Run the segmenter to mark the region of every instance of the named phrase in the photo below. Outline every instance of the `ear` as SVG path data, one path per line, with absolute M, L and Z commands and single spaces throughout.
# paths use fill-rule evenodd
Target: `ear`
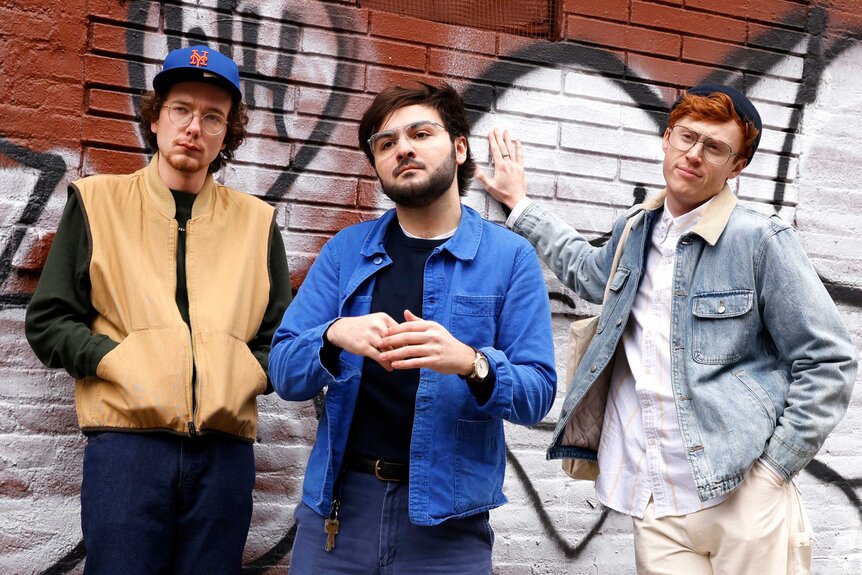
M 743 170 L 748 164 L 748 160 L 745 158 L 738 158 L 735 163 L 734 167 L 728 176 L 728 179 L 733 179 L 737 177 Z
M 467 138 L 463 136 L 459 136 L 454 142 L 456 161 L 457 165 L 462 165 L 466 161 L 467 157 L 468 147 L 468 143 Z
M 158 132 L 158 126 L 159 122 L 160 121 L 156 120 L 151 122 L 150 127 L 151 131 L 155 134 L 159 133 Z
M 665 131 L 662 138 L 662 149 L 665 154 L 667 153 L 669 144 L 669 140 L 670 128 L 668 127 Z

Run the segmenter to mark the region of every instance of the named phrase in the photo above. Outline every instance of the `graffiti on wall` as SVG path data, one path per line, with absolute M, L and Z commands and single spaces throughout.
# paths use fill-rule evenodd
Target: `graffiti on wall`
M 475 119 L 475 150 L 481 150 L 481 134 L 494 124 L 508 126 L 526 143 L 528 174 L 541 195 L 583 199 L 590 188 L 603 190 L 603 200 L 591 199 L 596 207 L 571 214 L 575 226 L 588 231 L 595 246 L 606 242 L 611 223 L 619 212 L 661 186 L 659 135 L 664 127 L 671 90 L 660 88 L 661 70 L 632 70 L 612 51 L 569 43 L 535 42 L 495 62 L 464 93 Z M 246 145 L 246 157 L 274 157 L 264 176 L 248 185 L 240 171 L 225 176 L 273 203 L 315 203 L 302 195 L 304 176 L 318 181 L 323 173 L 339 171 L 339 164 L 326 162 L 338 118 L 349 112 L 350 92 L 362 89 L 361 70 L 346 55 L 356 53 L 349 34 L 316 34 L 317 52 L 334 58 L 298 57 L 306 28 L 323 29 L 321 22 L 332 22 L 332 28 L 350 29 L 343 12 L 329 4 L 298 2 L 268 3 L 218 0 L 211 10 L 131 1 L 128 12 L 130 23 L 143 25 L 163 9 L 167 34 L 142 34 L 137 27 L 127 32 L 123 51 L 136 57 L 127 62 L 130 86 L 146 90 L 157 68 L 143 61 L 156 61 L 170 50 L 192 41 L 210 42 L 239 61 L 254 135 Z M 827 11 L 816 7 L 808 12 L 809 32 L 804 39 L 771 31 L 755 43 L 778 47 L 781 51 L 732 53 L 703 80 L 730 84 L 763 101 L 765 132 L 758 159 L 738 185 L 741 199 L 762 210 L 773 211 L 794 222 L 818 212 L 820 199 L 811 190 L 833 165 L 816 146 L 807 149 L 806 164 L 800 165 L 801 135 L 809 123 L 819 123 L 843 137 L 852 135 L 839 111 L 859 117 L 854 108 L 862 99 L 862 86 L 850 99 L 843 97 L 852 87 L 834 84 L 830 78 L 862 60 L 862 30 L 831 39 L 826 32 Z M 52 197 L 60 196 L 74 166 L 60 153 L 30 151 L 5 139 L 0 124 L 0 178 L 6 190 L 22 190 L 7 200 L 15 207 L 3 219 L 0 258 L 0 308 L 25 307 L 33 286 L 16 279 L 19 271 L 44 258 L 44 239 L 32 234 Z M 611 512 L 596 508 L 591 526 L 574 540 L 552 520 L 529 472 L 511 449 L 507 454 L 511 478 L 519 483 L 544 533 L 564 557 L 576 561 L 601 530 Z M 290 521 L 267 531 L 275 534 L 246 565 L 247 572 L 261 572 L 287 561 L 295 530 Z M 838 305 L 862 309 L 862 291 L 852 271 L 835 266 L 817 270 Z M 862 478 L 846 477 L 817 459 L 805 471 L 840 494 L 855 511 L 862 527 L 862 504 L 857 494 Z M 296 80 L 322 94 L 310 126 L 296 112 Z M 66 556 L 54 558 L 44 573 L 65 573 L 76 569 L 86 554 L 82 542 L 70 540 Z M 574 318 L 582 313 L 575 296 L 555 283 L 548 288 L 561 313 Z M 492 218 L 501 219 L 500 208 L 476 190 L 466 200 Z M 553 425 L 543 422 L 534 431 L 549 437 Z M 371 173 L 356 167 L 352 176 L 367 178 Z M 346 138 L 334 147 L 350 148 Z M 740 67 L 753 73 L 739 75 Z M 563 85 L 563 91 L 546 87 Z

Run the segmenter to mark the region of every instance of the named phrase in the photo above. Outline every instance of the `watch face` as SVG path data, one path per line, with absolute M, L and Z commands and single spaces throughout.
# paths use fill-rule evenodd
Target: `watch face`
M 489 363 L 487 359 L 483 354 L 479 353 L 476 362 L 476 378 L 480 380 L 484 379 L 488 375 L 489 371 Z

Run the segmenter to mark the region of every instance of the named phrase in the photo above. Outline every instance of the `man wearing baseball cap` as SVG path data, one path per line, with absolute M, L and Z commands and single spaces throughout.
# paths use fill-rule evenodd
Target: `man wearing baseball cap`
M 755 107 L 742 93 L 726 85 L 700 85 L 688 90 L 673 104 L 662 140 L 665 189 L 617 220 L 608 243 L 598 249 L 544 206 L 527 199 L 521 143 L 496 130 L 488 136 L 496 173 L 477 176 L 491 195 L 513 210 L 506 224 L 528 239 L 559 278 L 585 300 L 604 305 L 593 337 L 574 373 L 547 456 L 568 460 L 563 464 L 574 478 L 595 479 L 598 498 L 605 506 L 633 517 L 636 565 L 639 574 L 691 574 L 780 575 L 808 573 L 811 557 L 812 532 L 793 477 L 814 457 L 847 408 L 857 369 L 856 352 L 837 311 L 792 228 L 783 221 L 740 205 L 727 183 L 749 165 L 761 139 L 762 121 Z M 613 259 L 627 223 L 633 224 L 612 278 Z
M 154 91 L 144 96 L 140 113 L 143 136 L 154 154 L 148 166 L 132 174 L 91 176 L 71 184 L 66 208 L 26 317 L 26 335 L 37 356 L 49 367 L 62 367 L 76 379 L 75 399 L 80 427 L 86 436 L 81 494 L 83 535 L 87 550 L 85 573 L 134 574 L 165 573 L 239 573 L 251 516 L 258 395 L 271 390 L 268 375 L 269 344 L 291 297 L 285 251 L 273 208 L 261 200 L 218 183 L 213 178 L 245 138 L 247 117 L 235 62 L 205 45 L 171 51 L 153 82 Z

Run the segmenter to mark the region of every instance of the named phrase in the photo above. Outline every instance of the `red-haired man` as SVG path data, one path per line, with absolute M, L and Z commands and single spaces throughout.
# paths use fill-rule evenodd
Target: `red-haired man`
M 638 573 L 763 575 L 807 572 L 811 556 L 810 527 L 793 478 L 814 456 L 847 408 L 856 372 L 856 353 L 835 307 L 790 225 L 739 205 L 727 182 L 746 168 L 759 144 L 762 125 L 758 111 L 744 95 L 728 86 L 700 85 L 685 92 L 672 108 L 662 142 L 665 189 L 618 220 L 606 245 L 598 249 L 542 206 L 526 198 L 521 143 L 496 130 L 489 135 L 495 176 L 477 175 L 490 194 L 513 210 L 507 224 L 528 239 L 561 280 L 586 300 L 604 304 L 597 331 L 571 382 L 547 457 L 593 462 L 598 498 L 606 506 L 633 517 Z M 613 278 L 609 277 L 616 248 L 628 219 L 635 219 Z M 608 386 L 594 385 L 605 369 L 610 375 Z M 601 302 L 610 278 L 609 296 Z

